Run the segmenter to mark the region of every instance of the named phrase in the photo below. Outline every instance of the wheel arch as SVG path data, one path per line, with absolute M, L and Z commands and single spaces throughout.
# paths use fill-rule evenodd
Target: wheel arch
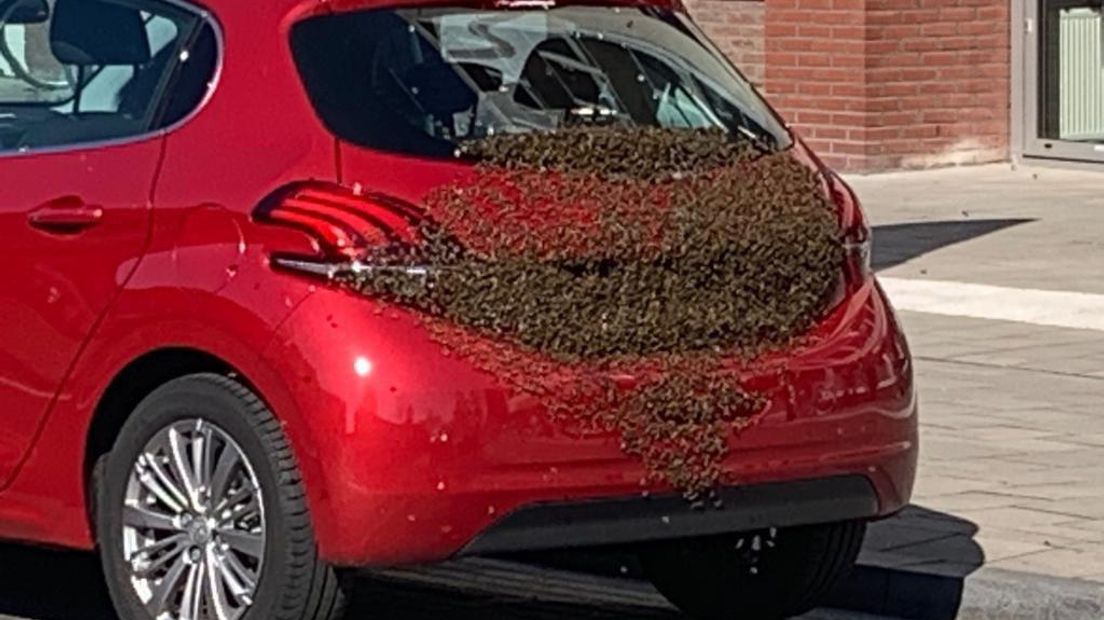
M 123 426 L 141 401 L 159 387 L 175 379 L 194 374 L 211 373 L 230 376 L 247 387 L 263 400 L 263 396 L 252 382 L 227 361 L 207 351 L 190 347 L 167 347 L 148 352 L 134 359 L 116 373 L 99 399 L 93 412 L 84 443 L 83 479 L 90 523 L 94 520 L 94 476 L 97 462 L 110 451 Z

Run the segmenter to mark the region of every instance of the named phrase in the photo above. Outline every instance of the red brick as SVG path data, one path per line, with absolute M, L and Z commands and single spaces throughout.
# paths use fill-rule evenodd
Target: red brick
M 955 159 L 989 161 L 1007 150 L 1010 72 L 1008 0 L 831 0 L 832 10 L 824 10 L 825 0 L 766 0 L 765 49 L 767 90 L 781 94 L 777 106 L 815 141 L 813 145 L 831 165 L 868 169 L 904 165 L 924 165 L 944 161 L 947 150 L 970 149 Z
M 939 19 L 943 21 L 962 22 L 968 20 L 976 19 L 977 14 L 977 9 L 970 7 L 947 7 L 938 10 Z
M 935 22 L 921 25 L 921 35 L 925 37 L 937 37 L 954 35 L 958 33 L 959 24 L 952 22 Z
M 797 36 L 797 28 L 796 24 L 768 21 L 764 27 L 764 36 L 770 38 L 792 37 Z

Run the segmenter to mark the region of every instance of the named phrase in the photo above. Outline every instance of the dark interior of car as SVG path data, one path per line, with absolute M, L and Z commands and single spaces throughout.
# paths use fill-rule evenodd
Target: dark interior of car
M 45 12 L 7 10 L 0 4 L 0 18 L 7 14 L 8 20 L 0 25 L 43 23 L 49 19 L 49 50 L 58 64 L 65 68 L 67 84 L 42 86 L 27 76 L 27 89 L 45 91 L 40 100 L 30 97 L 23 101 L 0 101 L 0 151 L 35 149 L 137 136 L 159 127 L 175 123 L 196 106 L 205 93 L 218 54 L 214 30 L 206 24 L 191 42 L 187 70 L 177 71 L 171 97 L 159 96 L 167 86 L 167 70 L 181 49 L 178 41 L 152 54 L 146 17 L 136 8 L 107 0 L 55 0 L 52 15 L 44 1 Z M 86 93 L 106 69 L 120 67 L 132 72 L 110 102 L 99 101 L 93 110 L 88 106 Z M 5 5 L 35 3 L 41 0 L 8 0 Z M 7 41 L 0 37 L 0 46 L 7 47 Z M 13 55 L 6 49 L 5 59 Z

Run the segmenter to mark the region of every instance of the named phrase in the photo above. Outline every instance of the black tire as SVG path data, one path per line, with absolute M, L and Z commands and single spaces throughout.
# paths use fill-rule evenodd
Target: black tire
M 805 613 L 818 605 L 851 571 L 858 555 L 865 531 L 863 521 L 819 525 L 735 535 L 666 541 L 644 547 L 639 553 L 644 572 L 654 585 L 671 603 L 690 616 L 704 620 L 775 620 Z
M 163 429 L 176 422 L 196 418 L 215 425 L 234 440 L 252 466 L 261 491 L 265 517 L 264 558 L 252 603 L 242 620 L 335 620 L 344 614 L 347 581 L 319 558 L 299 470 L 280 424 L 255 393 L 231 378 L 213 374 L 196 374 L 169 381 L 148 395 L 125 423 L 111 452 L 106 456 L 97 475 L 95 514 L 98 545 L 110 595 L 122 620 L 153 620 L 130 582 L 131 569 L 123 556 L 123 508 L 129 476 L 148 441 Z

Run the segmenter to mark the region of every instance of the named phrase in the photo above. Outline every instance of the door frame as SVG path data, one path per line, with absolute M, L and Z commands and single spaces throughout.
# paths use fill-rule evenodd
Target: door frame
M 1012 46 L 1011 69 L 1011 81 L 1012 89 L 1010 130 L 1013 159 L 1018 162 L 1034 159 L 1061 160 L 1079 162 L 1104 163 L 1104 144 L 1079 143 L 1054 139 L 1040 138 L 1038 128 L 1040 115 L 1039 88 L 1041 54 L 1040 45 L 1040 17 L 1042 0 L 1012 0 L 1010 21 Z

